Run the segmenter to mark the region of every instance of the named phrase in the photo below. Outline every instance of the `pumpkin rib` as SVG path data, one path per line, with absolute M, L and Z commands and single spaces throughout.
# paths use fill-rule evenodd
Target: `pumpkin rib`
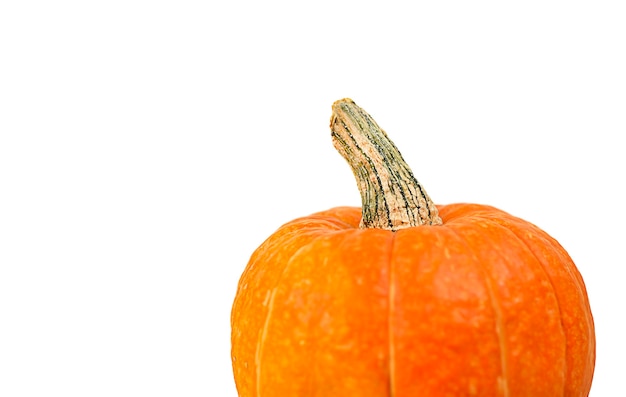
M 507 216 L 502 216 L 499 218 L 489 218 L 485 216 L 477 217 L 483 222 L 497 228 L 514 237 L 535 261 L 537 265 L 536 267 L 548 281 L 552 292 L 552 296 L 556 304 L 557 314 L 559 328 L 563 336 L 563 369 L 563 381 L 560 392 L 565 395 L 567 380 L 566 374 L 567 362 L 567 335 L 564 328 L 561 307 L 557 291 L 553 282 L 549 276 L 543 263 L 535 253 L 528 245 L 524 239 L 512 231 L 511 227 L 528 228 L 528 223 L 507 213 Z
M 362 387 L 362 396 L 388 396 L 387 331 L 386 327 L 388 278 L 386 264 L 392 233 L 376 230 L 349 229 L 342 233 L 338 232 L 325 233 L 322 237 L 292 256 L 292 260 L 286 268 L 273 296 L 272 309 L 266 327 L 266 338 L 261 349 L 260 393 L 274 396 L 353 395 Z M 352 302 L 369 302 L 360 310 L 353 310 Z M 290 361 L 298 351 L 307 361 Z M 353 263 L 345 258 L 359 258 Z M 336 295 L 336 291 L 344 291 L 344 295 Z M 282 380 L 277 379 L 277 374 L 283 374 Z M 303 344 L 301 338 L 307 339 Z
M 308 248 L 319 240 L 326 237 L 329 233 L 345 231 L 346 230 L 335 230 L 328 233 L 319 234 L 312 237 L 309 241 L 298 248 L 291 256 L 283 268 L 280 275 L 270 293 L 270 296 L 263 326 L 259 333 L 259 339 L 256 346 L 255 353 L 256 379 L 256 391 L 257 397 L 261 397 L 261 360 L 263 352 L 263 347 L 267 334 L 267 330 L 272 316 L 276 293 L 284 275 L 290 265 L 294 262 L 294 258 L 297 258 L 299 253 Z
M 466 221 L 482 224 L 491 228 L 496 228 L 509 235 L 513 234 L 511 228 L 519 228 L 520 231 L 527 230 L 531 225 L 534 235 L 543 239 L 547 235 L 542 230 L 527 222 L 502 211 L 496 210 L 500 214 L 497 216 L 489 216 L 489 213 L 482 212 L 478 212 L 474 214 L 468 214 Z M 529 257 L 534 259 L 536 263 L 533 267 L 528 260 L 526 263 L 531 266 L 529 269 L 535 269 L 532 273 L 535 277 L 544 275 L 549 282 L 550 287 L 547 291 L 551 293 L 554 304 L 556 308 L 558 318 L 553 315 L 549 316 L 554 321 L 555 330 L 560 330 L 564 343 L 568 343 L 566 334 L 563 328 L 563 318 L 561 314 L 561 308 L 556 289 L 551 281 L 546 275 L 547 271 L 543 264 L 525 242 L 523 238 L 518 243 L 519 248 L 524 250 Z M 567 392 L 568 388 L 568 380 L 566 376 L 562 378 L 562 383 L 558 383 L 558 387 L 563 395 L 570 396 Z M 567 356 L 559 354 L 554 358 L 563 357 L 563 366 L 566 365 Z M 559 374 L 561 366 L 557 367 L 551 366 L 550 369 L 557 368 Z M 554 250 L 548 249 L 547 252 L 551 253 Z M 549 337 L 556 336 L 552 332 Z M 511 368 L 513 374 L 518 373 Z M 542 293 L 541 298 L 547 298 Z M 553 387 L 556 383 L 552 382 Z M 518 385 L 515 382 L 513 386 Z
M 526 247 L 529 252 L 536 260 L 550 284 L 554 294 L 554 297 L 557 303 L 558 315 L 559 323 L 564 336 L 564 354 L 563 377 L 566 381 L 567 377 L 567 370 L 568 366 L 567 359 L 568 354 L 567 343 L 567 335 L 563 321 L 561 303 L 553 280 L 550 276 L 543 261 L 538 257 L 534 251 L 524 239 L 515 231 L 496 220 L 488 220 L 493 223 L 494 223 L 507 231 L 520 241 L 521 244 Z M 518 221 L 510 223 L 523 223 Z M 565 383 L 564 386 L 563 393 L 565 393 Z M 518 226 L 525 226 L 523 225 L 515 225 Z
M 290 242 L 302 239 L 306 234 L 310 234 L 310 239 L 293 252 L 281 270 L 279 275 L 269 293 L 268 307 L 265 313 L 265 317 L 262 328 L 259 331 L 254 353 L 255 361 L 255 388 L 257 396 L 261 396 L 260 392 L 261 382 L 261 361 L 262 347 L 265 342 L 266 334 L 275 298 L 276 291 L 281 282 L 283 275 L 299 252 L 314 244 L 319 240 L 331 234 L 344 232 L 349 229 L 342 228 L 341 224 L 348 225 L 338 219 L 315 214 L 311 217 L 305 217 L 297 219 L 280 227 L 278 232 L 285 229 L 291 229 L 284 232 L 281 236 L 284 240 L 279 242 L 283 245 L 288 245 Z
M 541 243 L 534 243 L 535 248 L 531 247 L 529 242 L 516 232 L 524 229 L 524 221 L 512 217 L 508 219 L 500 219 L 497 221 L 505 224 L 505 227 L 512 231 L 530 250 L 534 254 L 535 249 L 540 249 L 541 245 L 550 247 L 550 251 L 557 260 L 564 265 L 561 267 L 568 276 L 576 291 L 580 297 L 586 297 L 586 289 L 581 277 L 572 260 L 562 246 L 555 239 L 539 228 L 533 225 L 533 234 Z M 565 324 L 565 317 L 562 308 L 579 307 L 575 305 L 562 305 L 559 296 L 559 290 L 554 285 L 553 279 L 547 269 L 550 265 L 541 263 L 547 276 L 554 288 L 556 298 L 559 303 L 560 319 L 565 337 L 565 391 L 575 390 L 580 387 L 580 390 L 589 389 L 591 382 L 591 376 L 579 382 L 583 385 L 573 385 L 571 377 L 573 372 L 578 372 L 582 369 L 577 367 L 576 362 L 572 362 L 579 355 L 575 352 L 570 351 L 569 344 L 572 343 L 572 339 L 576 339 L 577 335 L 571 336 L 571 328 Z M 593 367 L 593 362 L 595 359 L 595 342 L 593 342 L 593 319 L 590 314 L 590 310 L 587 305 L 587 310 L 580 310 L 584 316 L 584 324 L 589 335 L 584 335 L 592 341 L 591 346 L 587 352 L 589 356 L 587 359 L 591 362 L 590 366 Z M 570 369 L 568 363 L 574 364 L 574 368 Z M 510 227 L 520 228 L 515 230 Z M 567 292 L 561 291 L 562 295 Z M 568 316 L 573 316 L 570 312 Z
M 480 261 L 477 256 L 472 244 L 457 230 L 453 227 L 448 227 L 470 251 L 473 255 L 471 256 L 475 261 L 477 268 L 479 268 L 485 277 L 485 283 L 488 296 L 495 314 L 496 332 L 500 350 L 500 358 L 503 380 L 501 389 L 503 393 L 503 397 L 509 397 L 509 389 L 508 385 L 509 381 L 508 364 L 508 348 L 505 336 L 505 331 L 502 311 L 501 306 L 494 292 L 494 284 L 495 282 Z M 500 386 L 500 382 L 498 382 L 498 386 Z
M 237 297 L 234 302 L 232 315 L 233 329 L 234 329 L 233 336 L 237 335 L 243 327 L 257 330 L 257 343 L 254 344 L 254 349 L 249 352 L 249 356 L 255 358 L 253 362 L 255 367 L 249 372 L 256 371 L 257 363 L 256 357 L 258 345 L 258 340 L 261 333 L 261 325 L 258 329 L 255 324 L 243 318 L 238 315 L 244 308 L 239 306 L 247 303 L 250 307 L 244 309 L 253 311 L 257 310 L 262 311 L 265 305 L 261 304 L 259 300 L 249 299 L 245 299 L 245 293 L 252 288 L 259 288 L 270 278 L 267 274 L 263 275 L 258 273 L 263 270 L 263 266 L 256 266 L 260 263 L 270 260 L 274 261 L 277 254 L 272 247 L 279 246 L 288 247 L 298 240 L 309 238 L 313 239 L 317 237 L 318 229 L 322 231 L 322 227 L 310 227 L 307 230 L 293 221 L 279 227 L 275 233 L 263 242 L 251 256 L 249 263 L 241 277 L 238 287 Z M 256 382 L 251 382 L 252 374 L 248 376 L 242 376 L 242 379 L 250 379 L 249 383 L 242 383 L 240 387 L 246 389 L 249 387 L 256 391 Z M 237 346 L 243 347 L 246 344 L 233 343 L 233 357 L 239 354 L 235 351 Z M 253 283 L 252 287 L 248 287 L 248 283 Z M 241 354 L 247 355 L 246 351 L 242 351 Z M 270 292 L 270 288 L 266 291 Z

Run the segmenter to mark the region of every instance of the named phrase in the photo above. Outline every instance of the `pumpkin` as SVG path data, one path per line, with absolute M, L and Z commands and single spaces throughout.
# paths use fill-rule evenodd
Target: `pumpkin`
M 375 121 L 349 98 L 334 102 L 330 128 L 334 146 L 352 167 L 362 197 L 362 208 L 338 207 L 293 220 L 279 228 L 253 254 L 239 282 L 231 314 L 232 362 L 236 386 L 240 397 L 349 396 L 369 397 L 486 396 L 588 396 L 595 364 L 595 340 L 593 319 L 583 279 L 566 250 L 553 238 L 533 224 L 491 206 L 474 204 L 434 205 L 384 131 Z

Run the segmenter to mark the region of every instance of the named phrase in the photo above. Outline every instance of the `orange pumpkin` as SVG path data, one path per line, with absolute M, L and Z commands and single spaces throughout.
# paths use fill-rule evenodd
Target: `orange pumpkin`
M 283 225 L 254 252 L 240 280 L 232 312 L 232 361 L 237 390 L 241 397 L 349 396 L 370 397 L 489 396 L 588 396 L 595 364 L 595 341 L 593 320 L 583 279 L 562 245 L 534 225 L 490 206 L 471 204 L 434 205 L 391 141 L 369 115 L 348 98 L 335 102 L 330 126 L 335 147 L 349 161 L 358 182 L 363 208 L 340 207 L 301 218 Z

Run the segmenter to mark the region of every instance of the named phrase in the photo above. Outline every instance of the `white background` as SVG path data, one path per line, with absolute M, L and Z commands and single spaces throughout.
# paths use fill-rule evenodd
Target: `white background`
M 568 250 L 585 278 L 597 327 L 597 364 L 592 397 L 626 396 L 624 252 L 624 136 L 626 122 L 626 8 L 622 1 L 472 1 L 408 2 L 331 1 L 124 1 L 4 1 L 0 7 L 0 396 L 236 396 L 230 365 L 230 309 L 238 279 L 252 251 L 279 225 L 294 218 L 339 205 L 361 205 L 351 171 L 331 145 L 328 126 L 332 101 L 349 96 L 366 109 L 391 136 L 433 199 L 439 203 L 474 202 L 491 204 L 533 222 L 557 238 Z

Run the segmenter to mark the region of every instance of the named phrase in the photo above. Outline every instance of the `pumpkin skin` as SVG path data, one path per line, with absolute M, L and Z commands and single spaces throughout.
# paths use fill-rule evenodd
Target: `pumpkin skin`
M 587 396 L 591 386 L 595 360 L 594 327 L 584 281 L 566 251 L 554 239 L 534 225 L 489 206 L 470 204 L 438 206 L 443 225 L 413 227 L 395 231 L 359 228 L 361 208 L 340 207 L 289 222 L 277 230 L 253 254 L 241 278 L 232 311 L 232 361 L 239 396 L 353 396 L 368 397 L 465 396 Z

